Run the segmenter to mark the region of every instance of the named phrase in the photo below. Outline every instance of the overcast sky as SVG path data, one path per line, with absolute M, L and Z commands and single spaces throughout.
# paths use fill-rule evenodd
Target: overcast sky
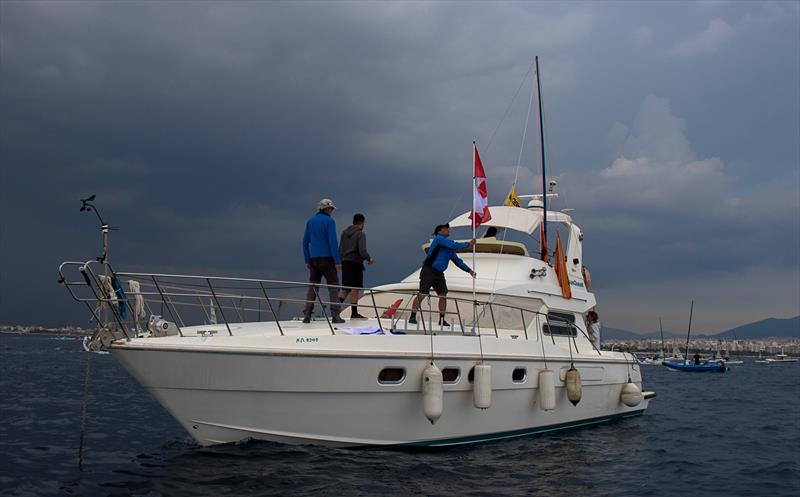
M 55 285 L 59 261 L 88 259 L 99 254 L 99 234 L 93 218 L 78 212 L 79 198 L 95 192 L 105 217 L 123 229 L 112 234 L 112 261 L 124 269 L 305 279 L 300 243 L 305 220 L 321 196 L 335 199 L 340 229 L 357 210 L 366 214 L 370 250 L 378 262 L 367 271 L 367 285 L 396 281 L 413 271 L 423 258 L 419 247 L 434 225 L 470 208 L 471 140 L 481 147 L 491 201 L 500 203 L 514 178 L 531 87 L 526 81 L 491 143 L 492 135 L 536 54 L 541 58 L 550 175 L 559 179 L 559 208 L 575 208 L 574 217 L 586 233 L 584 257 L 592 272 L 602 320 L 609 326 L 649 332 L 663 315 L 666 329 L 684 330 L 689 300 L 695 299 L 697 330 L 711 332 L 767 317 L 789 317 L 800 313 L 800 20 L 797 2 L 446 3 L 222 2 L 0 2 L 0 255 L 0 323 L 87 324 L 85 312 Z M 538 192 L 535 138 L 529 133 L 519 175 L 519 193 Z

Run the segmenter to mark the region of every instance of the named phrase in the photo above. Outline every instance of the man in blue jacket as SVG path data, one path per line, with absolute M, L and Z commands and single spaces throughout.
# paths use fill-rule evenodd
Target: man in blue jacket
M 439 298 L 438 306 L 439 310 L 439 326 L 448 327 L 451 326 L 445 319 L 447 305 L 446 296 L 448 291 L 444 274 L 449 265 L 450 261 L 454 262 L 459 268 L 468 273 L 474 278 L 477 274 L 458 257 L 456 251 L 473 246 L 475 242 L 474 238 L 468 242 L 455 242 L 449 239 L 449 224 L 437 225 L 433 233 L 434 237 L 428 251 L 420 273 L 420 280 L 419 293 L 413 302 L 409 323 L 417 324 L 416 315 L 423 295 L 429 295 L 431 287 L 435 290 Z
M 337 295 L 339 283 L 338 272 L 341 268 L 341 262 L 335 222 L 331 215 L 336 207 L 330 199 L 322 199 L 318 204 L 318 212 L 307 221 L 305 232 L 302 245 L 305 262 L 310 274 L 309 281 L 312 285 L 308 288 L 303 323 L 310 323 L 315 300 L 317 299 L 318 286 L 324 276 L 329 292 L 329 300 L 333 323 L 340 324 L 345 322 L 340 316 L 340 310 Z

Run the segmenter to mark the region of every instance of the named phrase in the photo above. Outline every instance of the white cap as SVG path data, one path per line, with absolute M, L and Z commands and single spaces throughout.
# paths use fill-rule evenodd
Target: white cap
M 334 209 L 336 208 L 332 200 L 325 198 L 324 198 L 319 201 L 318 206 L 318 210 L 323 210 L 327 208 L 330 208 Z

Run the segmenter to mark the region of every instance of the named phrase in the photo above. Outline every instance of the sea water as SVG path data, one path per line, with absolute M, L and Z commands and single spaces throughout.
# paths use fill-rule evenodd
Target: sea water
M 658 393 L 644 416 L 577 430 L 429 452 L 337 449 L 252 442 L 204 448 L 196 445 L 174 419 L 108 355 L 92 354 L 84 463 L 78 466 L 81 403 L 87 355 L 77 340 L 59 340 L 48 337 L 0 334 L 0 495 L 153 496 L 327 495 L 540 496 L 800 496 L 800 363 L 777 365 L 754 364 L 752 357 L 727 373 L 694 374 L 668 371 L 662 366 L 643 366 L 644 388 Z

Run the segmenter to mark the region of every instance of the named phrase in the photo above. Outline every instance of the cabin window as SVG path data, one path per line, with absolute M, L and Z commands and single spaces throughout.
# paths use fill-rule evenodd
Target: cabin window
M 547 313 L 547 318 L 543 325 L 543 330 L 545 334 L 561 336 L 577 336 L 577 331 L 575 327 L 575 315 L 567 313 L 551 311 Z
M 474 383 L 474 367 L 472 367 L 469 372 L 468 375 L 468 381 L 470 384 Z
M 522 383 L 526 380 L 527 372 L 526 368 L 515 368 L 512 373 L 512 381 L 515 383 Z
M 406 372 L 404 368 L 388 367 L 381 370 L 378 376 L 378 382 L 382 384 L 398 384 L 402 382 L 405 378 Z
M 459 382 L 460 376 L 460 368 L 447 367 L 442 370 L 443 382 L 445 384 L 455 384 Z

